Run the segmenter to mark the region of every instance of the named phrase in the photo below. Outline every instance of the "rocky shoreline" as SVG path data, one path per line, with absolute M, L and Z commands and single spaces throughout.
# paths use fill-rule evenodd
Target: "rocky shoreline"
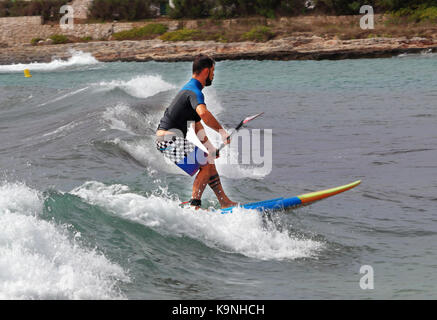
M 206 41 L 166 42 L 159 40 L 123 41 L 93 41 L 85 43 L 73 43 L 58 45 L 50 45 L 36 46 L 26 45 L 0 48 L 0 64 L 5 65 L 21 63 L 42 62 L 49 62 L 55 59 L 67 59 L 71 57 L 73 51 L 89 52 L 98 60 L 103 62 L 126 61 L 160 61 L 164 62 L 191 61 L 196 54 L 203 53 L 210 55 L 216 60 L 308 60 L 370 58 L 390 57 L 406 53 L 437 52 L 437 39 L 417 38 L 374 38 L 349 40 L 325 39 L 315 36 L 294 36 L 260 43 L 252 42 L 218 43 L 220 42 Z

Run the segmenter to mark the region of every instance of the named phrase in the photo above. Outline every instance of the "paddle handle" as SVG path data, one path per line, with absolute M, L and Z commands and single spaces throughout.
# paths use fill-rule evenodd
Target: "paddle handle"
M 240 122 L 240 123 L 234 130 L 227 138 L 228 141 L 235 133 L 239 131 L 239 130 L 243 125 L 243 121 Z M 222 142 L 222 143 L 218 149 L 217 150 L 218 152 L 224 148 L 227 145 Z
M 262 111 L 261 113 L 248 117 L 241 121 L 234 130 L 227 138 L 228 141 L 236 132 L 237 132 L 242 128 L 244 124 L 246 124 L 256 118 L 262 115 L 263 113 Z M 220 150 L 221 150 L 227 145 L 223 143 L 222 143 L 218 149 L 216 151 L 216 158 L 219 154 Z

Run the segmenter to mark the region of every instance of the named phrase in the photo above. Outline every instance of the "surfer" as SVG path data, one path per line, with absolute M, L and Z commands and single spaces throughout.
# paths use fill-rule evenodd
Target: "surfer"
M 208 126 L 220 134 L 224 144 L 230 144 L 230 136 L 207 108 L 202 90 L 206 86 L 211 86 L 214 77 L 215 61 L 203 53 L 195 57 L 192 67 L 192 78 L 178 93 L 166 110 L 158 126 L 156 134 L 156 147 L 166 157 L 191 176 L 197 173 L 192 187 L 192 197 L 189 203 L 197 209 L 201 206 L 201 198 L 207 184 L 211 187 L 220 203 L 222 209 L 236 205 L 238 204 L 230 200 L 224 191 L 214 162 L 219 156 L 219 152 L 211 143 L 205 133 L 201 120 Z M 201 142 L 207 149 L 209 153 L 205 153 L 192 143 L 186 139 L 188 125 L 194 122 L 194 132 Z

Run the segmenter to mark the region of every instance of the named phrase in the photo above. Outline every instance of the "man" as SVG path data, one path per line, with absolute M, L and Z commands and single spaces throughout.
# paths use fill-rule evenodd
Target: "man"
M 193 73 L 192 78 L 179 92 L 165 112 L 159 124 L 156 134 L 157 138 L 156 142 L 157 148 L 161 153 L 190 175 L 194 175 L 198 172 L 193 184 L 192 197 L 189 203 L 197 209 L 201 206 L 201 198 L 207 184 L 211 187 L 218 199 L 222 209 L 238 204 L 229 199 L 223 189 L 214 162 L 219 156 L 218 151 L 210 142 L 204 131 L 201 119 L 208 126 L 218 132 L 221 136 L 225 145 L 230 143 L 230 136 L 207 108 L 202 90 L 206 86 L 211 86 L 214 77 L 215 61 L 206 55 L 201 54 L 195 57 L 193 64 Z M 194 131 L 208 151 L 207 155 L 186 139 L 189 122 L 194 122 Z

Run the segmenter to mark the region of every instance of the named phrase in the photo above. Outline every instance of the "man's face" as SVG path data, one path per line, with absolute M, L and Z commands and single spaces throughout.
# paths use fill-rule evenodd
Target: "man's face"
M 214 77 L 214 75 L 215 65 L 213 65 L 211 69 L 210 67 L 210 80 L 212 81 Z
M 206 70 L 208 70 L 207 73 L 207 77 L 205 82 L 205 86 L 210 86 L 212 83 L 214 76 L 215 65 L 214 65 L 210 68 Z

